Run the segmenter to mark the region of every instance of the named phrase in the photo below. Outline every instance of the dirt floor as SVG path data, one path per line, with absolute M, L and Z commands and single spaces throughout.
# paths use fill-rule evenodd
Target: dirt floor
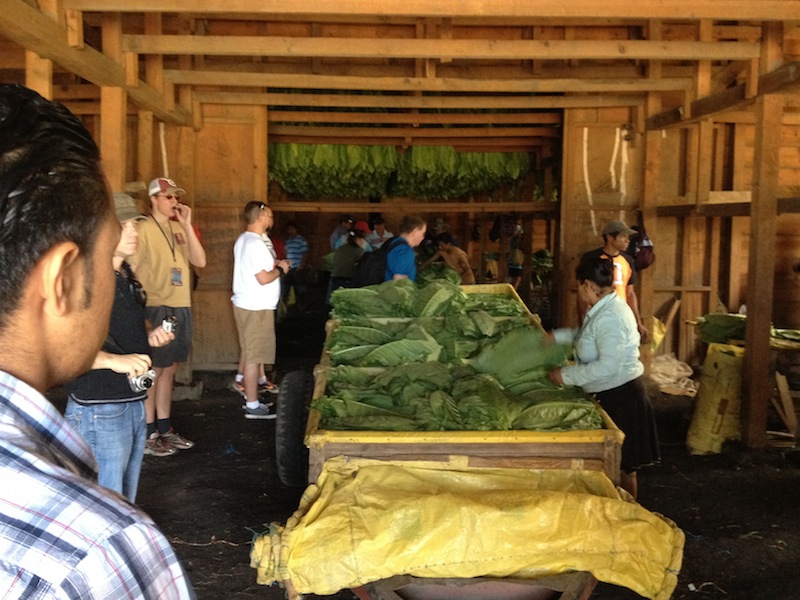
M 785 448 L 753 453 L 731 443 L 720 456 L 694 457 L 687 455 L 684 443 L 692 408 L 691 399 L 662 395 L 654 400 L 662 442 L 663 463 L 640 473 L 640 504 L 675 521 L 686 534 L 684 562 L 673 598 L 751 600 L 761 599 L 786 600 L 800 598 L 800 452 Z M 301 490 L 285 488 L 276 476 L 273 421 L 248 421 L 242 417 L 241 398 L 226 388 L 233 374 L 197 372 L 194 381 L 204 384 L 200 399 L 175 402 L 173 422 L 179 432 L 196 442 L 195 448 L 167 458 L 146 457 L 138 501 L 166 533 L 184 563 L 200 600 L 285 598 L 282 588 L 258 586 L 248 559 L 251 540 L 272 521 L 284 522 L 297 506 Z M 278 377 L 297 368 L 312 368 L 320 355 L 325 314 L 319 310 L 292 310 L 279 326 Z M 591 599 L 624 600 L 640 597 L 628 590 L 600 583 L 594 590 Z M 355 596 L 347 589 L 331 598 L 350 600 Z

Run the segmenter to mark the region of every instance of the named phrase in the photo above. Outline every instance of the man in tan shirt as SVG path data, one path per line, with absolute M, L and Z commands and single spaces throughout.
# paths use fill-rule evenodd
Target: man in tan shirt
M 174 431 L 170 419 L 173 385 L 178 364 L 188 359 L 192 337 L 191 294 L 191 267 L 203 268 L 206 264 L 206 253 L 192 224 L 190 206 L 180 202 L 186 191 L 166 176 L 153 179 L 148 188 L 151 204 L 151 213 L 139 226 L 139 249 L 129 261 L 147 294 L 146 318 L 154 326 L 159 326 L 164 320 L 175 321 L 175 339 L 164 347 L 153 349 L 152 356 L 156 377 L 145 402 L 148 437 L 144 453 L 156 456 L 169 456 L 177 450 L 192 448 L 194 443 Z

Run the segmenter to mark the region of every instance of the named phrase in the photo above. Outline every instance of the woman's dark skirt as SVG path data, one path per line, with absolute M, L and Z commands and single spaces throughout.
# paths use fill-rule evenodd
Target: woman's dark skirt
M 660 450 L 655 418 L 642 377 L 640 377 L 618 387 L 594 394 L 602 407 L 620 430 L 626 435 L 621 452 L 621 470 L 626 473 L 632 473 L 644 466 L 660 461 Z

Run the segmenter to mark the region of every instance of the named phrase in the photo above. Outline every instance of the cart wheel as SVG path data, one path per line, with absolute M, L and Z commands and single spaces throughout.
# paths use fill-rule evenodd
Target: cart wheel
M 275 437 L 277 470 L 280 481 L 285 485 L 291 487 L 304 487 L 308 482 L 308 460 L 309 454 L 304 442 L 306 423 L 314 386 L 312 373 L 306 371 L 293 371 L 286 374 L 281 380 L 277 403 L 277 411 Z

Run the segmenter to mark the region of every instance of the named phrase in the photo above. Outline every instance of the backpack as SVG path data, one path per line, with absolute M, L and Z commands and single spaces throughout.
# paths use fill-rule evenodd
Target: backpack
M 632 227 L 637 233 L 631 237 L 630 243 L 627 252 L 634 260 L 634 268 L 639 271 L 648 267 L 654 262 L 655 258 L 653 243 L 648 236 L 644 227 L 642 216 L 639 213 L 638 224 Z
M 350 287 L 361 287 L 378 284 L 384 282 L 387 264 L 387 258 L 390 251 L 400 243 L 406 243 L 402 237 L 396 236 L 383 243 L 380 248 L 371 252 L 366 252 L 356 261 L 354 270 L 350 283 Z

